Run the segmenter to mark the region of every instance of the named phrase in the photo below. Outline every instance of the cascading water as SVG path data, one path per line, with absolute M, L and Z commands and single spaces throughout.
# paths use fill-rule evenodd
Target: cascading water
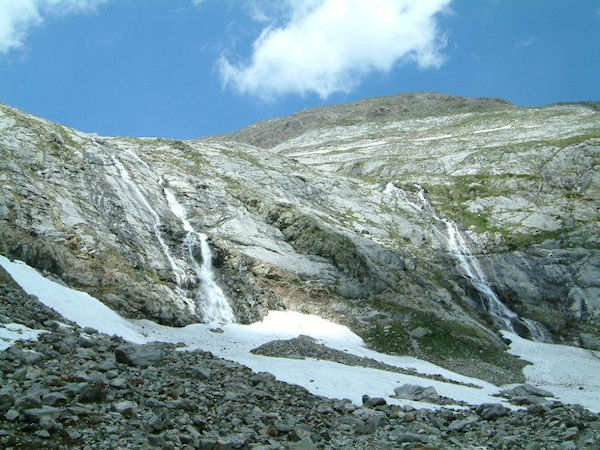
M 392 182 L 388 182 L 384 190 L 384 194 L 391 198 L 396 199 L 400 201 L 399 205 L 406 205 L 407 209 L 414 211 L 418 213 L 422 212 L 423 209 L 424 208 L 409 200 L 405 192 L 401 189 L 397 187 Z
M 187 219 L 185 208 L 178 201 L 173 193 L 167 188 L 163 186 L 164 191 L 167 202 L 172 212 L 180 221 L 187 234 L 184 243 L 191 266 L 201 283 L 200 288 L 196 295 L 197 302 L 199 303 L 203 314 L 204 321 L 208 323 L 228 323 L 235 322 L 235 316 L 231 307 L 223 292 L 214 280 L 212 272 L 212 255 L 207 237 L 204 233 L 196 232 Z M 194 250 L 199 243 L 202 256 L 202 264 L 198 263 L 194 255 Z
M 449 249 L 459 262 L 462 268 L 470 280 L 472 285 L 487 299 L 488 312 L 498 325 L 505 327 L 511 330 L 513 329 L 512 320 L 518 316 L 502 303 L 490 286 L 485 276 L 477 259 L 469 250 L 462 236 L 459 232 L 455 224 L 451 220 L 444 219 L 448 236 L 447 240 Z
M 206 234 L 195 232 L 186 217 L 185 209 L 176 199 L 172 192 L 163 187 L 169 208 L 181 222 L 184 229 L 187 233 L 184 245 L 187 250 L 190 265 L 201 284 L 199 291 L 195 293 L 196 303 L 200 304 L 205 322 L 212 323 L 226 323 L 235 322 L 235 316 L 223 292 L 215 282 L 212 275 L 212 257 Z M 168 262 L 176 279 L 176 283 L 181 295 L 193 282 L 184 269 L 177 263 L 165 241 L 160 230 L 162 224 L 159 215 L 130 175 L 126 168 L 116 155 L 110 155 L 122 179 L 138 201 L 150 215 L 152 220 L 153 231 Z M 198 264 L 193 250 L 199 246 L 203 255 L 202 264 Z
M 526 327 L 533 340 L 543 342 L 551 340 L 549 334 L 542 325 L 532 320 L 520 317 L 506 306 L 502 302 L 491 287 L 476 257 L 472 254 L 454 222 L 448 219 L 442 219 L 436 215 L 434 209 L 426 198 L 424 189 L 420 185 L 415 185 L 418 190 L 418 196 L 426 210 L 430 211 L 434 219 L 445 224 L 446 230 L 446 241 L 449 250 L 458 261 L 461 267 L 473 286 L 483 297 L 486 301 L 487 310 L 494 321 L 499 327 L 514 331 L 514 321 L 518 320 Z
M 138 200 L 150 214 L 152 218 L 153 231 L 156 237 L 176 279 L 176 284 L 179 286 L 185 282 L 186 278 L 185 272 L 177 263 L 171 253 L 163 238 L 160 230 L 161 224 L 160 216 L 150 204 L 145 196 L 138 186 L 132 179 L 129 173 L 118 157 L 114 155 L 110 155 L 112 160 L 119 171 L 121 177 L 128 187 Z

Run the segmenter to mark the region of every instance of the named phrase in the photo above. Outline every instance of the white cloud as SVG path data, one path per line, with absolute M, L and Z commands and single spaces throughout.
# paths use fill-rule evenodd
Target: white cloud
M 533 36 L 528 36 L 530 37 L 515 42 L 515 48 L 520 49 L 522 49 L 530 47 L 536 42 L 536 38 Z
M 359 84 L 365 77 L 374 72 L 388 72 L 399 64 L 413 63 L 422 68 L 437 68 L 445 61 L 441 51 L 445 45 L 445 38 L 438 28 L 436 15 L 446 10 L 451 0 L 286 0 L 289 18 L 283 26 L 277 27 L 272 25 L 265 28 L 253 45 L 253 52 L 249 62 L 236 64 L 223 56 L 218 64 L 224 85 L 232 85 L 240 92 L 268 99 L 292 93 L 306 94 L 314 92 L 324 98 L 335 92 L 349 92 Z
M 28 34 L 32 28 L 41 24 L 46 17 L 69 14 L 94 11 L 97 6 L 110 0 L 0 0 L 0 53 L 6 53 L 11 50 L 17 49 L 23 46 Z

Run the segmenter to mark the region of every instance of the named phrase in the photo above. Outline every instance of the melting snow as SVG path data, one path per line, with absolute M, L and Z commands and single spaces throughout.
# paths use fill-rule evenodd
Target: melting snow
M 434 386 L 440 395 L 475 404 L 490 402 L 496 403 L 500 400 L 492 395 L 500 389 L 493 384 L 460 375 L 420 359 L 381 354 L 366 348 L 361 338 L 345 327 L 315 316 L 291 312 L 270 312 L 264 320 L 250 325 L 230 324 L 222 326 L 224 333 L 213 333 L 208 324 L 195 324 L 180 328 L 166 327 L 147 320 L 127 320 L 88 294 L 68 288 L 45 278 L 32 268 L 21 262 L 12 262 L 0 255 L 0 263 L 23 289 L 65 317 L 83 326 L 92 327 L 104 333 L 116 334 L 134 343 L 157 341 L 186 343 L 188 349 L 203 349 L 223 358 L 239 362 L 257 371 L 268 371 L 281 380 L 303 386 L 313 393 L 332 398 L 348 398 L 359 405 L 363 394 L 384 397 L 390 403 L 437 408 L 433 405 L 389 398 L 394 388 L 405 383 Z M 600 382 L 596 376 L 600 371 L 599 354 L 576 348 L 531 342 L 507 333 L 513 342 L 511 351 L 534 363 L 524 372 L 531 383 L 552 391 L 562 402 L 578 402 L 594 411 L 600 411 Z M 327 346 L 356 355 L 375 359 L 390 365 L 415 369 L 421 373 L 440 374 L 449 379 L 476 384 L 477 388 L 403 374 L 312 359 L 297 360 L 250 354 L 250 350 L 272 340 L 293 338 L 300 334 L 309 335 Z M 568 370 L 577 367 L 575 375 Z M 581 385 L 585 391 L 578 391 Z
M 0 352 L 8 348 L 14 344 L 14 342 L 21 340 L 37 340 L 39 335 L 46 332 L 45 330 L 37 330 L 29 328 L 21 324 L 11 323 L 4 324 L 0 324 Z
M 443 139 L 451 138 L 455 135 L 449 134 L 444 134 L 446 135 L 434 136 L 430 137 L 418 138 L 413 139 L 413 141 L 421 142 L 422 141 L 429 141 Z
M 500 127 L 485 129 L 475 131 L 471 134 L 479 134 L 492 132 L 497 131 L 510 129 L 513 128 L 509 125 L 508 125 Z
M 524 375 L 529 383 L 554 393 L 557 398 L 566 403 L 580 404 L 595 412 L 600 412 L 600 352 L 570 346 L 528 341 L 513 333 L 503 330 L 503 335 L 512 341 L 509 352 L 533 363 L 524 368 Z

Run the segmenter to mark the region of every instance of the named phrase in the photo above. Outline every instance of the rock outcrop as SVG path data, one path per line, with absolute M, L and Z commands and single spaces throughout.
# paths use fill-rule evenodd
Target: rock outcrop
M 600 259 L 598 222 L 600 124 L 598 112 L 588 105 L 558 105 L 542 108 L 518 108 L 500 100 L 468 99 L 432 94 L 412 94 L 305 112 L 293 117 L 255 125 L 236 134 L 193 141 L 99 137 L 64 127 L 0 105 L 0 254 L 18 258 L 73 287 L 87 291 L 127 317 L 151 319 L 178 326 L 203 319 L 201 281 L 195 266 L 207 255 L 185 238 L 190 234 L 170 206 L 164 190 L 168 188 L 184 208 L 190 226 L 209 237 L 215 281 L 225 293 L 238 320 L 248 322 L 258 319 L 269 309 L 287 308 L 316 313 L 345 323 L 380 350 L 414 354 L 464 370 L 486 370 L 490 376 L 511 366 L 487 302 L 449 248 L 445 221 L 454 221 L 500 300 L 523 320 L 514 320 L 514 330 L 527 337 L 533 320 L 549 330 L 549 339 L 585 344 L 597 342 L 600 307 Z
M 413 273 L 423 280 L 431 280 L 454 299 L 477 307 L 477 296 L 456 272 L 450 259 L 440 265 L 444 249 L 435 246 L 435 235 L 423 231 L 432 226 L 416 220 L 420 204 L 416 200 L 418 189 L 423 189 L 439 217 L 451 219 L 458 223 L 482 265 L 492 286 L 502 301 L 519 314 L 539 321 L 551 331 L 556 340 L 578 341 L 580 330 L 598 334 L 600 253 L 599 200 L 600 121 L 596 102 L 554 105 L 543 108 L 519 108 L 494 99 L 470 99 L 433 94 L 408 94 L 402 96 L 367 100 L 358 103 L 305 111 L 285 119 L 277 119 L 257 124 L 231 136 L 233 140 L 254 144 L 327 173 L 339 175 L 386 188 L 396 219 L 387 225 L 396 232 L 396 246 Z M 358 213 L 355 219 L 356 227 L 377 236 L 384 218 L 375 221 Z M 423 267 L 430 265 L 441 271 L 446 282 L 441 283 Z

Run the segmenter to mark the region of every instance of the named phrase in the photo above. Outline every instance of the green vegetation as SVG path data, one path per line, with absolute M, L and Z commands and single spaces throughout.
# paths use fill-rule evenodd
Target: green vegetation
M 491 382 L 518 382 L 523 380 L 521 369 L 526 363 L 506 353 L 500 345 L 478 327 L 454 320 L 443 319 L 431 312 L 420 311 L 395 304 L 372 300 L 371 305 L 378 310 L 394 313 L 395 320 L 387 323 L 375 323 L 361 335 L 371 347 L 380 352 L 419 357 L 469 376 L 477 375 Z M 431 333 L 419 339 L 411 338 L 410 331 L 420 327 L 428 329 Z
M 555 104 L 558 106 L 585 106 L 590 108 L 594 110 L 595 111 L 600 111 L 600 102 L 598 101 L 582 101 L 580 102 L 560 102 Z
M 265 218 L 267 222 L 275 226 L 283 233 L 285 240 L 291 244 L 298 253 L 317 255 L 326 259 L 348 276 L 364 282 L 369 278 L 369 272 L 365 257 L 360 253 L 351 239 L 340 233 L 324 227 L 315 218 L 303 213 L 294 207 L 277 205 L 266 210 Z

